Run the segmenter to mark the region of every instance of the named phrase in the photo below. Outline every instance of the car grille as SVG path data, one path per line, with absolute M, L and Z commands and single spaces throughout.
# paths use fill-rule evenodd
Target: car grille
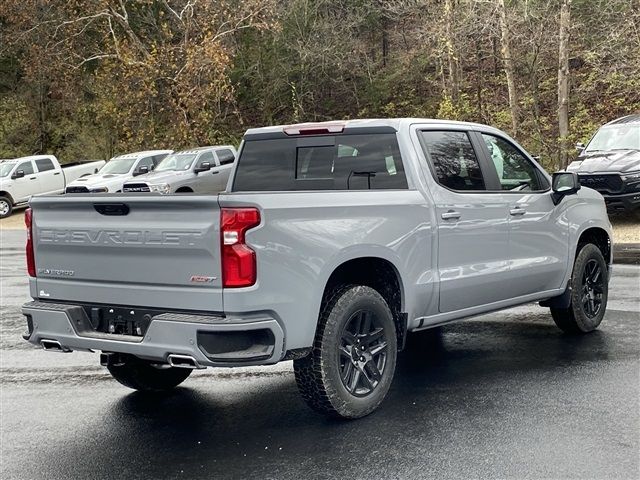
M 623 184 L 622 180 L 618 174 L 603 174 L 597 175 L 579 175 L 579 179 L 582 186 L 588 187 L 596 190 L 600 192 L 613 193 L 620 193 L 623 188 Z
M 130 183 L 123 186 L 123 192 L 150 192 L 150 189 L 148 185 L 144 183 Z
M 87 187 L 81 186 L 70 186 L 66 188 L 65 193 L 89 193 L 89 189 Z

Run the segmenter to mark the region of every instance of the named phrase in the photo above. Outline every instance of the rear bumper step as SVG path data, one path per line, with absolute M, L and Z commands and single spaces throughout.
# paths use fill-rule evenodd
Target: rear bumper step
M 27 317 L 29 334 L 24 336 L 30 343 L 41 346 L 46 350 L 65 352 L 76 350 L 85 351 L 96 350 L 106 352 L 101 358 L 101 363 L 115 361 L 108 353 L 120 353 L 134 355 L 144 359 L 165 363 L 182 368 L 203 368 L 209 366 L 241 366 L 277 363 L 284 356 L 284 332 L 277 320 L 264 313 L 254 313 L 234 318 L 211 315 L 202 315 L 166 312 L 153 316 L 143 336 L 102 333 L 91 329 L 91 323 L 82 307 L 74 305 L 34 301 L 23 305 L 22 312 Z

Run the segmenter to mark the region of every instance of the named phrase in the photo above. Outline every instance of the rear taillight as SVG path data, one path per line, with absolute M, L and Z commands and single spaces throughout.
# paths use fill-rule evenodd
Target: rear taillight
M 32 224 L 33 216 L 31 208 L 27 208 L 24 215 L 27 232 L 26 252 L 26 256 L 27 266 L 28 275 L 32 277 L 36 277 L 36 273 L 35 264 L 33 244 Z
M 261 221 L 259 210 L 255 208 L 221 208 L 221 248 L 222 282 L 224 288 L 234 288 L 252 286 L 256 281 L 256 254 L 245 242 L 245 231 L 258 225 Z

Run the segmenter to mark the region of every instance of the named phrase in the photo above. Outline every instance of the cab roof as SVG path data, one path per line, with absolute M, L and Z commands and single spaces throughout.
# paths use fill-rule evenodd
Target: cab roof
M 640 113 L 636 114 L 632 114 L 619 118 L 607 123 L 605 126 L 621 125 L 626 124 L 639 124 L 640 126 Z

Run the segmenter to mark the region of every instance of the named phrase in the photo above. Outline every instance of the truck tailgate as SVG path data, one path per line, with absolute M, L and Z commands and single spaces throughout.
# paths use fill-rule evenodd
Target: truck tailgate
M 80 195 L 57 197 L 37 197 L 32 200 L 37 297 L 42 299 L 111 305 L 139 306 L 217 312 L 223 311 L 220 266 L 219 208 L 217 196 L 161 196 L 148 195 Z

